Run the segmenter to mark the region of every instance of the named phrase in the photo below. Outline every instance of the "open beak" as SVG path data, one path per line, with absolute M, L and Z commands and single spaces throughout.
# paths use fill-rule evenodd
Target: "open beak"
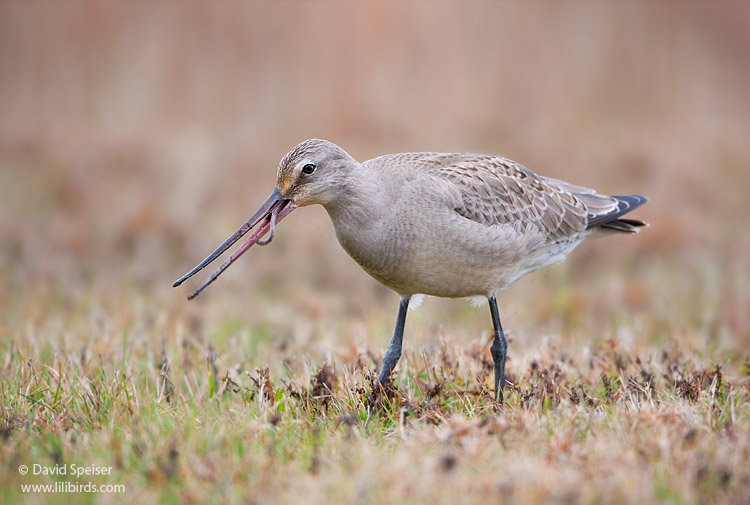
M 199 287 L 189 296 L 188 301 L 194 298 L 210 284 L 230 265 L 254 244 L 267 245 L 273 238 L 275 230 L 275 225 L 296 208 L 293 202 L 282 195 L 276 187 L 273 192 L 253 216 L 206 258 L 181 278 L 174 282 L 173 287 L 179 286 L 186 280 L 208 265 L 257 225 L 261 223 L 237 250 Z M 261 240 L 261 238 L 270 231 L 268 239 Z

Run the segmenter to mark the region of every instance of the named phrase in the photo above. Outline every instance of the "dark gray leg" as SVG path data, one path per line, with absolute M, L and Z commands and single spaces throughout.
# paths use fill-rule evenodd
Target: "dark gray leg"
M 508 343 L 503 331 L 500 320 L 495 296 L 491 294 L 488 298 L 493 322 L 494 332 L 494 339 L 491 348 L 491 352 L 494 363 L 495 379 L 495 386 L 496 400 L 502 404 L 503 400 L 503 389 L 505 382 L 505 363 Z
M 410 297 L 406 296 L 401 298 L 398 312 L 397 319 L 392 339 L 385 353 L 382 364 L 380 373 L 378 379 L 380 383 L 384 385 L 389 381 L 390 375 L 399 359 L 401 355 L 404 326 Z

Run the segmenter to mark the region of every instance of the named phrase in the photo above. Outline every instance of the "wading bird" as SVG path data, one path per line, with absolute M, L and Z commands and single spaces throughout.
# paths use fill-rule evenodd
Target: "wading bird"
M 522 165 L 505 158 L 486 155 L 442 153 L 411 153 L 389 154 L 359 163 L 340 147 L 328 141 L 312 139 L 299 144 L 283 157 L 278 167 L 276 188 L 253 216 L 202 262 L 174 283 L 175 288 L 210 263 L 256 226 L 244 243 L 188 298 L 193 299 L 251 246 L 271 243 L 277 223 L 298 207 L 320 203 L 328 212 L 340 244 L 365 271 L 401 296 L 394 333 L 385 354 L 379 376 L 380 384 L 386 384 L 401 354 L 404 325 L 410 297 L 421 294 L 443 297 L 487 296 L 495 335 L 490 349 L 494 364 L 496 397 L 502 404 L 507 344 L 497 309 L 496 293 L 524 275 L 563 260 L 583 240 L 619 232 L 634 233 L 646 222 L 621 217 L 647 201 L 641 195 L 613 196 L 598 194 L 594 190 L 536 174 Z

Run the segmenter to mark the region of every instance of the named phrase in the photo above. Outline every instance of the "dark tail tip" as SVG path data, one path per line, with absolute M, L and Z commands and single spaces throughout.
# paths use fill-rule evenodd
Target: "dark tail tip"
M 620 220 L 619 218 L 624 215 L 639 207 L 648 201 L 647 197 L 640 195 L 619 195 L 611 197 L 616 199 L 617 203 L 617 207 L 606 213 L 597 215 L 590 214 L 587 229 L 590 229 L 599 226 L 608 227 L 625 231 L 638 231 L 631 226 L 642 226 L 646 224 L 636 225 L 627 222 L 636 220 Z
M 613 196 L 613 198 L 617 199 L 619 203 L 618 208 L 618 212 L 622 212 L 618 215 L 623 215 L 639 207 L 648 201 L 646 197 L 642 195 L 624 195 L 620 196 Z
M 601 225 L 600 224 L 601 228 L 605 228 L 630 233 L 636 233 L 640 231 L 639 228 L 642 227 L 649 227 L 648 223 L 641 220 L 629 219 L 617 219 L 612 221 L 607 222 Z

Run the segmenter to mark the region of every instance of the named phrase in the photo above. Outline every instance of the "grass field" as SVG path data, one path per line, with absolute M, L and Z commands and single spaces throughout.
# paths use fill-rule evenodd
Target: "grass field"
M 93 294 L 67 299 L 53 293 L 33 293 L 39 305 L 15 303 L 2 346 L 2 486 L 4 503 L 143 501 L 168 503 L 239 502 L 311 503 L 405 501 L 448 503 L 506 499 L 516 502 L 635 502 L 714 503 L 747 501 L 750 479 L 750 364 L 746 348 L 730 344 L 746 324 L 713 327 L 666 313 L 655 319 L 635 299 L 603 315 L 590 294 L 579 304 L 563 282 L 547 278 L 554 301 L 547 309 L 568 319 L 554 325 L 563 329 L 521 341 L 529 330 L 511 324 L 510 390 L 503 410 L 492 400 L 488 314 L 458 302 L 430 303 L 410 314 L 406 350 L 392 391 L 372 390 L 373 371 L 387 340 L 386 317 L 374 315 L 361 326 L 352 315 L 331 330 L 321 330 L 333 309 L 323 300 L 318 307 L 292 304 L 281 310 L 304 311 L 302 328 L 279 322 L 256 326 L 232 318 L 215 306 L 209 316 L 165 315 L 163 308 L 136 293 L 106 302 Z M 124 494 L 21 494 L 21 484 L 48 484 L 68 477 L 18 476 L 19 465 L 111 466 L 111 475 L 68 480 L 124 486 Z M 255 299 L 261 313 L 273 311 L 277 301 Z
M 468 14 L 456 6 L 410 3 L 340 9 L 279 6 L 157 8 L 81 2 L 63 7 L 7 1 L 0 6 L 0 453 L 0 503 L 522 503 L 750 503 L 750 234 L 747 229 L 750 152 L 750 67 L 746 65 L 750 11 L 740 3 L 714 7 L 661 3 L 576 7 L 487 6 Z M 474 150 L 506 155 L 541 173 L 612 193 L 644 193 L 651 201 L 635 214 L 652 225 L 637 236 L 617 236 L 582 244 L 565 263 L 526 277 L 499 295 L 500 314 L 510 342 L 505 406 L 493 402 L 489 310 L 458 300 L 428 299 L 407 317 L 404 350 L 391 390 L 372 386 L 395 319 L 398 297 L 364 274 L 338 245 L 322 208 L 299 209 L 282 223 L 271 246 L 252 250 L 194 302 L 184 300 L 193 285 L 174 290 L 170 284 L 242 223 L 272 189 L 277 161 L 289 148 L 307 136 L 335 140 L 361 160 L 390 150 Z M 71 486 L 121 486 L 99 493 Z M 40 469 L 67 469 L 67 475 L 36 475 Z M 76 467 L 101 474 L 71 476 Z

